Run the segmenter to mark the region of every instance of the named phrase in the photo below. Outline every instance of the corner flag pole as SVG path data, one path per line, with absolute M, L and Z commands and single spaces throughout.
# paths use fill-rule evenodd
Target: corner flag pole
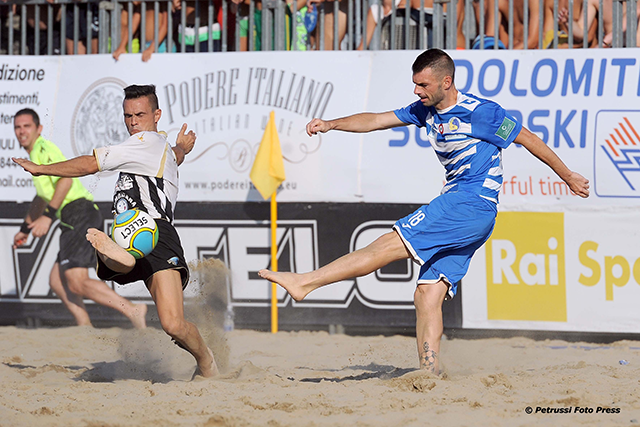
M 275 113 L 271 110 L 264 134 L 257 152 L 250 174 L 251 181 L 252 181 L 264 200 L 270 197 L 271 219 L 270 223 L 271 233 L 271 271 L 278 271 L 277 258 L 277 208 L 276 197 L 277 191 L 282 182 L 286 179 L 285 175 L 283 158 L 275 121 Z M 271 329 L 272 333 L 276 333 L 278 329 L 277 287 L 276 283 L 271 282 Z
M 270 223 L 271 227 L 271 267 L 272 271 L 277 272 L 278 270 L 277 247 L 277 210 L 276 191 L 274 191 L 271 197 L 270 205 L 271 215 L 271 219 Z M 278 314 L 277 285 L 275 282 L 271 282 L 271 333 L 278 333 Z

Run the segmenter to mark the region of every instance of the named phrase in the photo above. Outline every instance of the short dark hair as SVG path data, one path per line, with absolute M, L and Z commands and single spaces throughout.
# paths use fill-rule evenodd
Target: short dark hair
M 39 116 L 33 109 L 27 108 L 26 108 L 19 110 L 14 116 L 14 121 L 18 116 L 29 115 L 32 117 L 36 127 L 40 126 L 40 121 Z
M 153 111 L 158 110 L 158 99 L 156 93 L 156 89 L 155 85 L 131 85 L 125 88 L 124 87 L 125 96 L 125 100 L 132 99 L 136 99 L 144 97 L 148 97 L 152 110 Z
M 417 57 L 412 66 L 413 75 L 421 72 L 427 68 L 430 68 L 440 75 L 447 76 L 451 76 L 453 81 L 455 78 L 455 65 L 451 57 L 444 51 L 436 48 L 432 48 L 425 51 Z

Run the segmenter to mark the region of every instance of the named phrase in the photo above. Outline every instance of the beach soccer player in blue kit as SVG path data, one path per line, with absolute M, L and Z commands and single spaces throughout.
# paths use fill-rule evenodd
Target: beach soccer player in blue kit
M 306 125 L 309 136 L 333 130 L 363 133 L 413 124 L 427 129 L 428 139 L 445 169 L 446 182 L 439 196 L 413 213 L 396 222 L 392 231 L 382 236 L 368 246 L 344 256 L 317 270 L 302 274 L 261 270 L 258 275 L 284 287 L 296 301 L 302 300 L 310 292 L 325 285 L 368 274 L 392 262 L 409 258 L 421 265 L 414 298 L 417 318 L 416 329 L 420 368 L 439 374 L 440 341 L 443 332 L 442 305 L 444 300 L 455 296 L 458 283 L 466 273 L 473 253 L 491 236 L 497 213 L 498 198 L 502 183 L 502 150 L 514 142 L 521 145 L 547 165 L 579 196 L 585 198 L 589 196 L 589 182 L 581 175 L 570 170 L 545 143 L 519 123 L 500 106 L 494 102 L 459 92 L 454 85 L 455 64 L 446 52 L 438 49 L 429 49 L 418 56 L 412 67 L 415 93 L 420 99 L 405 108 L 381 113 L 363 113 L 328 121 L 315 118 Z

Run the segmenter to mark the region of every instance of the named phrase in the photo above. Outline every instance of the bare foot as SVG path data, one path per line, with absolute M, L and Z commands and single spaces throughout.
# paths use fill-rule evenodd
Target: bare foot
M 86 326 L 91 327 L 93 326 L 88 315 L 87 310 L 69 301 L 64 303 L 67 308 L 72 314 L 76 322 L 77 326 Z
M 105 264 L 111 269 L 118 272 L 128 272 L 134 266 L 136 261 L 134 257 L 116 243 L 108 236 L 105 233 L 94 228 L 89 228 L 87 231 L 86 238 L 99 253 L 106 257 Z
M 295 273 L 285 272 L 275 272 L 265 269 L 263 269 L 258 272 L 259 276 L 270 281 L 278 284 L 284 288 L 291 296 L 296 301 L 302 301 L 310 291 L 305 289 L 303 285 L 300 282 L 300 275 Z
M 146 304 L 133 304 L 134 308 L 130 312 L 129 320 L 132 322 L 133 326 L 137 329 L 142 329 L 146 328 L 146 314 L 148 309 Z
M 92 328 L 93 326 L 90 320 L 88 321 L 79 321 L 77 318 L 76 321 L 77 326 L 89 327 Z
M 192 381 L 196 376 L 202 376 L 206 378 L 212 377 L 218 375 L 219 371 L 216 364 L 213 353 L 211 349 L 207 347 L 208 352 L 210 357 L 210 361 L 205 361 L 202 366 L 199 363 L 192 377 Z

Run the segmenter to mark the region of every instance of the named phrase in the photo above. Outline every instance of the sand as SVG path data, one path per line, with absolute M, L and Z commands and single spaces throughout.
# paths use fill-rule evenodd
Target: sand
M 196 365 L 191 357 L 155 327 L 140 331 L 116 328 L 96 329 L 80 327 L 28 329 L 0 327 L 0 426 L 301 426 L 332 426 L 336 425 L 387 426 L 428 425 L 442 426 L 595 425 L 637 425 L 640 420 L 640 342 L 624 341 L 606 345 L 518 339 L 445 340 L 442 353 L 444 372 L 440 377 L 418 371 L 414 338 L 404 336 L 376 336 L 362 337 L 313 332 L 280 332 L 276 334 L 246 330 L 231 331 L 216 345 L 228 347 L 228 363 L 219 378 L 190 380 Z M 593 408 L 593 413 L 525 414 L 526 406 L 546 408 Z M 598 407 L 619 408 L 619 413 L 596 413 Z
M 443 341 L 440 359 L 443 372 L 440 376 L 419 371 L 415 338 L 404 336 L 351 336 L 321 332 L 280 332 L 276 334 L 246 330 L 222 331 L 223 314 L 226 307 L 226 271 L 219 261 L 208 261 L 191 266 L 196 294 L 187 300 L 186 317 L 197 324 L 216 357 L 222 373 L 213 379 L 193 378 L 195 359 L 174 344 L 162 330 L 152 327 L 142 330 L 114 328 L 67 327 L 30 329 L 0 326 L 0 426 L 415 426 L 576 426 L 640 425 L 640 342 L 624 341 L 604 345 L 558 341 L 536 341 L 524 338 L 467 340 L 457 339 Z

